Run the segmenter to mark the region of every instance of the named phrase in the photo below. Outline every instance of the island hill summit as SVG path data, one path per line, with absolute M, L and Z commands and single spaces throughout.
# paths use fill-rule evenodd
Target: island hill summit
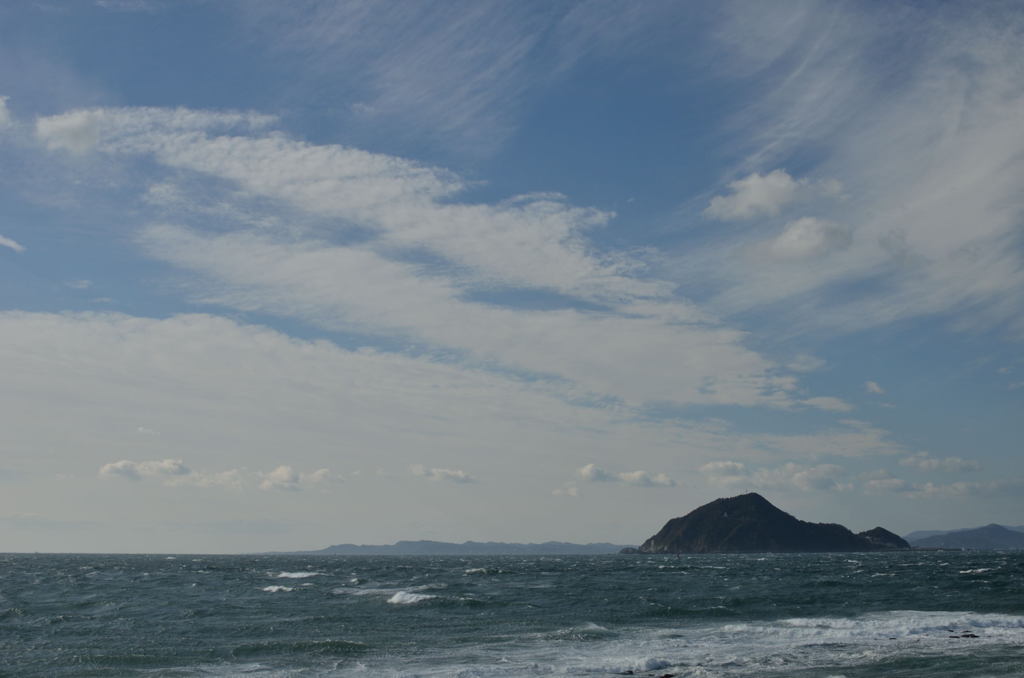
M 749 493 L 734 497 L 718 499 L 698 508 L 684 516 L 668 521 L 662 529 L 632 552 L 658 554 L 673 553 L 807 552 L 847 552 L 910 549 L 910 545 L 900 537 L 881 527 L 856 534 L 842 525 L 801 521 L 776 507 L 759 494 Z

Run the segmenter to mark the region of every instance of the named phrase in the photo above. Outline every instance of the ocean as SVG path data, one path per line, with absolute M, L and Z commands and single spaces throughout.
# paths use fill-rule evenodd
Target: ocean
M 892 553 L 521 557 L 422 557 L 67 555 L 0 555 L 0 676 L 260 676 L 509 677 L 530 676 L 827 677 L 1024 676 L 1024 552 L 896 552 Z

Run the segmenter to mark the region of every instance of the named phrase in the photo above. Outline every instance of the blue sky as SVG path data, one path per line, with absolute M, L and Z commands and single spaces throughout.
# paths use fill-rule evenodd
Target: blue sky
M 1024 13 L 1018 3 L 657 2 L 233 3 L 125 0 L 67 3 L 41 1 L 0 7 L 0 525 L 2 550 L 207 552 L 311 548 L 342 542 L 385 543 L 400 539 L 641 542 L 669 519 L 716 497 L 755 489 L 800 518 L 901 531 L 1021 522 L 1024 304 Z

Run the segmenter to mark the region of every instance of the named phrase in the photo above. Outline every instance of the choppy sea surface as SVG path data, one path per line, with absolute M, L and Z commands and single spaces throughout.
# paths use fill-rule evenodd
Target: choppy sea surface
M 1024 676 L 1024 553 L 973 552 L 904 552 L 880 554 L 831 554 L 564 557 L 390 557 L 0 555 L 0 676 L 481 676 L 767 676 L 824 677 Z

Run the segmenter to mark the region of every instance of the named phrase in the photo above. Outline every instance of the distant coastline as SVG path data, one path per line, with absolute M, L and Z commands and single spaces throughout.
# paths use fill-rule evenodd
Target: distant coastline
M 371 545 L 339 544 L 317 550 L 305 551 L 275 552 L 282 555 L 307 555 L 311 556 L 324 555 L 370 556 L 395 555 L 402 556 L 425 555 L 453 555 L 458 556 L 497 555 L 601 555 L 618 553 L 626 546 L 608 543 L 596 543 L 580 544 L 552 541 L 540 543 L 484 542 L 468 541 L 459 543 L 423 540 L 416 541 L 401 541 L 388 545 Z

